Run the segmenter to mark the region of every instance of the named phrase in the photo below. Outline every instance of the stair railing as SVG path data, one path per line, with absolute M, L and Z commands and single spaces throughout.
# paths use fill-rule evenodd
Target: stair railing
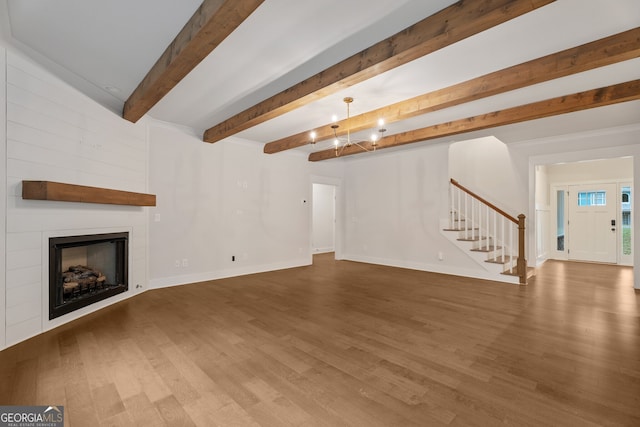
M 451 178 L 450 195 L 450 223 L 452 229 L 459 229 L 464 232 L 464 238 L 469 239 L 473 237 L 478 237 L 479 249 L 500 254 L 500 258 L 504 263 L 508 260 L 510 274 L 513 274 L 514 238 L 517 238 L 517 260 L 515 270 L 521 284 L 527 284 L 527 265 L 525 255 L 525 215 L 521 214 L 515 218 L 493 204 L 460 184 L 455 180 Z M 465 227 L 459 226 L 464 221 Z

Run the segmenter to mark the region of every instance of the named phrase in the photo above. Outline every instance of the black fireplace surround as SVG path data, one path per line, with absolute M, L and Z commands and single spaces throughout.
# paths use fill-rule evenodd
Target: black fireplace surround
M 124 292 L 128 290 L 128 232 L 117 233 L 99 234 L 76 236 L 54 237 L 49 239 L 49 320 L 53 319 L 94 303 Z

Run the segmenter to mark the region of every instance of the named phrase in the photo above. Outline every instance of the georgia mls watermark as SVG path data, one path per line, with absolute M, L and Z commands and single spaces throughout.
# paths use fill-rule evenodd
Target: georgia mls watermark
M 0 406 L 0 427 L 64 427 L 64 406 Z

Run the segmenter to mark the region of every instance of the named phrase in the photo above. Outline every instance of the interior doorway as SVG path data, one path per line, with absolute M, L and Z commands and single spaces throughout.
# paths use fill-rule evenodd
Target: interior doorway
M 316 183 L 312 183 L 312 198 L 312 251 L 313 254 L 335 252 L 336 240 L 336 196 L 337 190 L 336 185 Z
M 544 253 L 544 259 L 568 260 L 606 263 L 633 266 L 633 260 L 633 160 L 630 156 L 569 163 L 548 164 L 536 168 L 536 215 L 540 214 L 543 221 L 537 221 L 535 226 L 543 226 L 536 229 L 537 238 L 542 241 L 542 247 L 547 249 Z

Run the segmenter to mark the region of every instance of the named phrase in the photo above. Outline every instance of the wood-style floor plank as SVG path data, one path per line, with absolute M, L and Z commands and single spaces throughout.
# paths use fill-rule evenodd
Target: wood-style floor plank
M 633 272 L 629 267 L 550 261 L 544 264 L 527 287 L 331 259 L 332 254 L 315 256 L 311 266 L 149 291 L 0 352 L 0 405 L 64 405 L 68 426 L 340 426 L 486 426 L 490 425 L 557 426 L 640 425 L 640 293 L 632 288 Z

